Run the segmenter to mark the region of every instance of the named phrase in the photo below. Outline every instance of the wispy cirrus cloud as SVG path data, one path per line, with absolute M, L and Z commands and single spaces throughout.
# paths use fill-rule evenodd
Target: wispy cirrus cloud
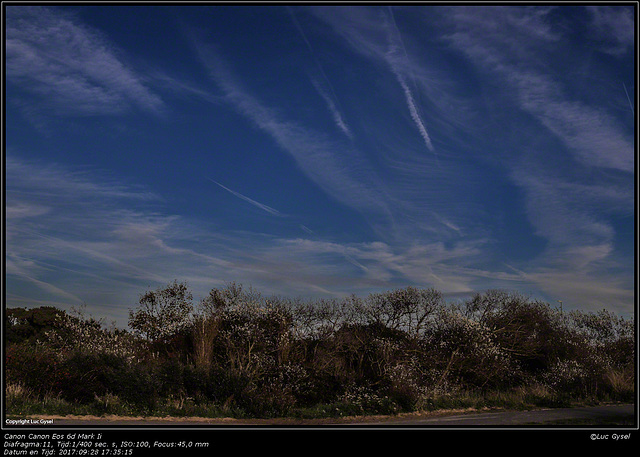
M 605 308 L 624 315 L 633 315 L 632 308 L 635 298 L 635 292 L 633 286 L 633 273 L 628 271 L 625 275 L 618 271 L 612 274 L 612 268 L 617 267 L 609 262 L 604 262 L 598 266 L 593 263 L 595 259 L 602 261 L 607 257 L 610 247 L 606 246 L 583 247 L 578 254 L 580 260 L 576 262 L 571 256 L 574 252 L 564 252 L 557 262 L 546 262 L 535 268 L 529 268 L 525 271 L 513 268 L 523 284 L 541 291 L 551 298 L 550 302 L 560 299 L 566 303 L 570 303 L 572 307 L 594 312 Z M 590 257 L 588 261 L 582 262 L 586 257 Z
M 615 169 L 631 173 L 634 169 L 634 151 L 633 140 L 630 134 L 625 134 L 612 116 L 602 110 L 588 106 L 581 102 L 568 99 L 558 85 L 542 74 L 523 72 L 514 69 L 506 76 L 512 83 L 519 96 L 520 107 L 534 115 L 549 131 L 554 133 L 573 153 L 576 159 L 588 166 Z
M 107 179 L 96 170 L 79 172 L 71 168 L 40 161 L 25 161 L 12 155 L 8 159 L 7 175 L 6 278 L 9 306 L 27 306 L 36 303 L 53 304 L 64 309 L 86 303 L 90 312 L 116 319 L 119 325 L 126 325 L 127 309 L 133 307 L 144 289 L 162 286 L 175 279 L 187 280 L 196 297 L 204 297 L 212 287 L 223 286 L 225 282 L 236 281 L 257 287 L 264 293 L 298 293 L 307 296 L 339 296 L 348 294 L 354 285 L 344 273 L 350 267 L 367 274 L 358 284 L 373 284 L 383 287 L 395 266 L 380 268 L 375 263 L 387 259 L 389 248 L 381 244 L 361 247 L 274 237 L 253 232 L 213 231 L 202 222 L 167 212 L 162 197 L 151 198 L 146 189 Z M 233 195 L 273 215 L 265 205 L 227 188 Z M 307 235 L 315 237 L 314 232 L 305 226 L 299 226 Z
M 428 143 L 433 147 L 425 127 L 424 134 L 406 137 L 403 133 L 422 125 L 417 98 L 410 87 L 425 70 L 408 61 L 401 38 L 390 39 L 389 35 L 395 32 L 387 13 L 383 18 L 365 16 L 364 20 L 357 18 L 358 27 L 367 31 L 366 19 L 376 20 L 371 25 L 377 41 L 356 34 L 357 46 L 367 48 L 358 52 L 368 58 L 373 54 L 374 64 L 384 67 L 387 78 L 397 79 L 399 74 L 404 85 L 400 85 L 400 105 L 406 109 L 410 122 L 401 121 L 402 133 L 394 128 L 398 118 L 395 111 L 389 112 L 384 104 L 381 113 L 383 119 L 365 109 L 364 114 L 379 127 L 370 132 L 348 127 L 350 141 L 309 123 L 303 123 L 301 114 L 270 107 L 256 97 L 242 82 L 242 75 L 236 74 L 215 46 L 191 35 L 195 51 L 215 83 L 232 107 L 268 135 L 287 153 L 294 159 L 302 172 L 332 198 L 365 216 L 379 238 L 406 244 L 416 237 L 433 236 L 444 237 L 459 236 L 462 232 L 454 219 L 472 219 L 479 209 L 470 196 L 469 188 L 473 186 L 475 171 L 471 163 L 455 163 L 438 160 L 437 154 L 424 155 L 423 149 Z M 456 212 L 438 196 L 448 193 L 452 199 L 460 196 Z M 325 78 L 316 78 L 318 92 L 325 93 L 327 104 L 334 99 L 319 82 Z M 453 175 L 467 177 L 462 185 L 453 185 L 451 179 Z M 381 97 L 395 109 L 397 105 L 397 93 L 393 94 L 393 100 L 386 100 L 386 93 Z M 357 100 L 349 100 L 351 109 L 362 109 Z M 350 23 L 339 22 L 348 31 Z M 320 10 L 327 15 L 332 11 Z M 362 118 L 361 124 L 368 122 Z
M 555 74 L 543 63 L 550 58 L 550 52 L 566 53 L 571 51 L 558 44 L 562 37 L 561 32 L 553 28 L 547 17 L 554 9 L 531 9 L 520 7 L 497 8 L 492 7 L 450 9 L 454 31 L 447 35 L 447 40 L 457 49 L 468 56 L 474 64 L 489 74 L 499 76 L 512 90 L 515 103 L 519 108 L 533 116 L 567 146 L 577 159 L 586 165 L 620 170 L 629 172 L 634 170 L 634 149 L 632 135 L 619 126 L 619 121 L 601 107 L 590 106 L 581 100 L 573 99 Z
M 411 70 L 412 66 L 391 8 L 384 10 L 370 10 L 366 8 L 335 8 L 320 7 L 312 10 L 316 16 L 332 26 L 352 47 L 356 51 L 386 65 L 395 76 L 404 94 L 407 108 L 414 123 L 427 148 L 431 151 L 435 151 L 432 141 L 418 107 L 413 91 L 409 86 L 408 79 L 413 77 Z
M 292 157 L 306 177 L 316 184 L 329 196 L 364 216 L 373 232 L 381 239 L 394 241 L 403 245 L 411 244 L 415 238 L 433 237 L 448 238 L 453 234 L 458 237 L 461 232 L 452 219 L 461 218 L 468 220 L 477 212 L 469 198 L 464 197 L 458 202 L 457 215 L 451 214 L 453 209 L 438 197 L 443 192 L 449 192 L 453 195 L 470 195 L 464 190 L 473 183 L 473 171 L 466 165 L 443 164 L 436 162 L 425 163 L 424 153 L 415 151 L 415 143 L 406 148 L 391 144 L 383 157 L 392 167 L 375 167 L 372 155 L 363 153 L 354 143 L 297 121 L 294 113 L 287 117 L 282 110 L 271 109 L 259 100 L 244 87 L 239 76 L 233 73 L 227 63 L 213 45 L 193 39 L 194 47 L 213 80 L 222 91 L 230 105 L 268 135 L 287 153 Z M 466 184 L 453 186 L 448 178 L 452 174 L 470 174 Z M 369 141 L 379 138 L 375 133 Z
M 271 8 L 268 19 L 233 8 L 190 10 L 172 17 L 166 37 L 180 51 L 186 34 L 196 53 L 132 55 L 149 48 L 143 40 L 130 48 L 117 47 L 111 37 L 83 24 L 82 17 L 93 18 L 109 31 L 109 19 L 133 11 L 108 9 L 85 16 L 80 8 L 27 8 L 16 10 L 7 25 L 7 84 L 13 113 L 48 115 L 84 128 L 87 136 L 106 139 L 98 150 L 119 146 L 104 125 L 70 117 L 142 113 L 129 127 L 144 144 L 139 152 L 134 141 L 123 160 L 114 161 L 112 174 L 71 164 L 105 163 L 72 136 L 55 135 L 44 150 L 21 148 L 38 146 L 18 114 L 7 166 L 7 296 L 13 305 L 99 303 L 123 317 L 145 287 L 158 287 L 176 278 L 187 279 L 198 297 L 228 280 L 250 284 L 267 293 L 336 296 L 413 285 L 437 288 L 452 298 L 495 287 L 545 294 L 577 307 L 604 306 L 629 311 L 633 298 L 633 105 L 634 88 L 630 76 L 629 10 L 591 9 L 379 6 L 339 7 Z M 264 168 L 265 197 L 245 191 L 234 171 L 253 164 Z M 182 155 L 136 170 L 130 164 L 146 164 L 159 149 Z M 140 39 L 154 36 L 157 21 L 141 24 Z M 119 177 L 136 175 L 151 188 L 134 185 Z M 53 165 L 46 156 L 49 148 L 68 165 Z M 154 125 L 162 111 L 178 122 Z M 194 165 L 202 169 L 199 180 L 189 180 Z M 180 189 L 166 175 L 183 179 Z M 168 10 L 164 9 L 155 17 L 165 21 Z M 226 199 L 210 198 L 212 190 Z
M 318 59 L 310 41 L 291 7 L 287 7 L 290 17 L 311 55 L 313 59 L 318 72 L 320 76 L 318 77 L 311 76 L 311 81 L 314 87 L 324 100 L 332 116 L 337 127 L 349 138 L 353 140 L 353 135 L 349 127 L 346 123 L 343 115 L 338 107 L 338 100 L 334 89 L 321 64 Z
M 513 183 L 523 191 L 525 211 L 536 235 L 545 241 L 545 249 L 518 270 L 523 280 L 550 295 L 597 307 L 608 304 L 623 310 L 633 298 L 632 282 L 613 274 L 625 270 L 629 258 L 619 254 L 629 246 L 622 244 L 610 216 L 627 219 L 633 215 L 633 187 L 634 149 L 632 128 L 610 105 L 581 92 L 570 72 L 558 73 L 564 67 L 549 64 L 577 52 L 585 52 L 583 47 L 575 48 L 560 19 L 550 17 L 558 12 L 553 8 L 499 7 L 450 8 L 441 16 L 444 40 L 470 60 L 478 71 L 503 85 L 498 92 L 502 109 L 514 114 L 511 119 L 504 118 L 504 128 L 521 133 L 501 159 Z M 606 25 L 612 17 L 627 17 L 627 12 L 604 6 L 603 11 L 591 10 L 593 22 L 601 33 L 613 33 Z M 624 29 L 614 41 L 629 43 L 625 37 L 633 30 L 633 24 L 621 19 L 617 26 Z M 533 139 L 538 128 L 558 141 L 541 144 Z M 524 124 L 521 112 L 535 120 L 536 124 Z M 621 92 L 615 95 L 624 101 L 621 82 L 606 87 L 619 87 Z M 622 51 L 613 53 L 622 58 Z
M 399 246 L 379 241 L 369 242 L 339 243 L 330 241 L 298 238 L 294 239 L 280 239 L 257 254 L 256 263 L 273 257 L 273 251 L 277 250 L 279 259 L 288 271 L 287 277 L 292 281 L 297 280 L 302 283 L 312 278 L 317 286 L 345 295 L 377 289 L 382 290 L 400 286 L 415 284 L 430 285 L 448 295 L 459 296 L 469 295 L 481 288 L 500 287 L 525 281 L 519 273 L 483 269 L 478 266 L 482 259 L 486 240 L 460 240 L 449 247 L 442 242 L 416 243 L 410 246 Z M 272 272 L 278 269 L 277 265 L 272 265 Z
M 322 240 L 306 226 L 300 226 L 309 238 L 283 238 L 263 234 L 227 231 L 213 233 L 198 221 L 165 212 L 162 198 L 151 199 L 145 189 L 106 179 L 95 170 L 80 173 L 70 168 L 38 161 L 25 161 L 12 156 L 8 159 L 7 180 L 7 241 L 6 266 L 8 299 L 11 306 L 22 306 L 35 303 L 52 304 L 64 308 L 87 303 L 89 311 L 116 319 L 120 325 L 126 325 L 127 310 L 134 305 L 145 288 L 162 286 L 174 279 L 187 279 L 196 296 L 204 296 L 211 287 L 222 286 L 225 281 L 237 281 L 257 287 L 265 293 L 301 294 L 305 296 L 339 296 L 419 282 L 437 285 L 446 293 L 470 293 L 477 278 L 491 273 L 473 269 L 471 259 L 479 256 L 481 246 L 464 240 L 450 248 L 439 242 L 400 247 L 383 242 L 361 243 L 341 243 Z M 253 205 L 255 201 L 226 188 L 233 195 Z
M 98 173 L 94 170 L 71 169 L 54 163 L 37 164 L 25 159 L 21 159 L 12 151 L 8 151 L 5 161 L 7 176 L 12 177 L 15 181 L 7 180 L 7 192 L 16 192 L 16 196 L 23 192 L 27 192 L 34 198 L 38 196 L 48 197 L 50 202 L 57 197 L 61 198 L 70 197 L 76 198 L 80 195 L 97 196 L 107 199 L 115 199 L 122 198 L 143 201 L 153 201 L 161 198 L 158 194 L 143 188 L 132 185 L 124 185 L 115 178 L 106 173 Z
M 212 78 L 224 92 L 229 103 L 259 128 L 265 132 L 285 151 L 291 155 L 305 175 L 338 201 L 367 215 L 381 217 L 389 217 L 388 197 L 373 169 L 357 150 L 347 143 L 333 138 L 322 132 L 287 119 L 274 110 L 266 106 L 246 90 L 212 46 L 196 42 L 195 46 L 203 63 L 209 71 Z
M 603 51 L 618 56 L 622 55 L 634 47 L 634 13 L 632 5 L 625 7 L 617 8 L 609 6 L 587 6 L 587 10 L 591 17 L 592 24 L 596 32 L 596 35 L 606 43 L 599 47 Z
M 23 94 L 19 103 L 25 112 L 59 116 L 88 116 L 118 114 L 134 108 L 153 113 L 160 113 L 165 108 L 162 99 L 148 87 L 143 77 L 118 57 L 118 52 L 99 32 L 84 25 L 72 15 L 40 6 L 7 6 L 6 11 L 6 74 L 8 82 L 20 88 Z
M 78 305 L 82 303 L 82 299 L 67 290 L 64 290 L 49 282 L 36 278 L 34 269 L 42 270 L 41 266 L 33 261 L 23 259 L 14 255 L 5 256 L 5 274 L 10 276 L 17 277 L 35 287 L 43 292 L 69 304 Z
M 176 278 L 189 277 L 195 287 L 209 287 L 216 276 L 231 268 L 231 263 L 195 248 L 198 241 L 210 237 L 177 215 L 162 213 L 162 199 L 142 188 L 117 181 L 95 170 L 79 172 L 71 168 L 39 161 L 23 161 L 12 154 L 7 158 L 6 179 L 6 250 L 5 257 L 7 289 L 11 306 L 28 306 L 30 300 L 55 303 L 63 307 L 85 303 L 91 308 L 97 303 L 112 307 L 111 312 L 122 323 L 128 306 L 133 305 L 145 287 L 163 285 Z M 224 246 L 229 243 L 213 240 L 210 245 Z

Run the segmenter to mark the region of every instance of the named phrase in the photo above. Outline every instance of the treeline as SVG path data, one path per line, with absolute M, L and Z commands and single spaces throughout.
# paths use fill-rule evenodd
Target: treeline
M 607 311 L 563 313 L 547 304 L 511 292 L 488 291 L 459 304 L 446 303 L 436 289 L 408 288 L 344 299 L 309 301 L 265 296 L 236 284 L 214 289 L 196 304 L 185 282 L 176 282 L 142 294 L 137 307 L 129 312 L 129 330 L 107 327 L 95 319 L 49 307 L 6 310 L 6 349 L 7 413 L 60 411 L 123 414 L 153 414 L 253 417 L 299 416 L 312 417 L 365 414 L 384 414 L 460 406 L 556 406 L 588 401 L 626 401 L 634 398 L 634 324 Z

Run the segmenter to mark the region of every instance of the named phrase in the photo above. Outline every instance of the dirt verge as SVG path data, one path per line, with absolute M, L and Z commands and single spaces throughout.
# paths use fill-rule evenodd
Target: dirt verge
M 209 425 L 232 426 L 257 425 L 280 426 L 284 427 L 295 426 L 351 425 L 356 424 L 378 423 L 383 422 L 391 424 L 396 421 L 418 420 L 458 414 L 469 414 L 489 411 L 489 409 L 480 410 L 473 408 L 445 410 L 438 411 L 405 413 L 389 416 L 382 415 L 368 416 L 352 416 L 336 418 L 307 419 L 289 418 L 259 419 L 215 418 L 201 417 L 184 417 L 126 416 L 107 415 L 103 416 L 82 415 L 33 415 L 25 418 L 41 421 L 53 420 L 53 424 L 94 425 L 181 425 L 185 424 L 192 425 Z

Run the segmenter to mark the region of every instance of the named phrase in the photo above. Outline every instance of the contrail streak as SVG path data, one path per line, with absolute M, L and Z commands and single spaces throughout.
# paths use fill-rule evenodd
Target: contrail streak
M 415 103 L 414 99 L 409 87 L 401 76 L 397 71 L 396 75 L 404 91 L 408 107 L 412 118 L 425 142 L 425 143 L 429 150 L 433 151 L 435 153 L 430 137 L 418 112 Z
M 265 211 L 273 215 L 279 216 L 282 214 L 278 210 L 258 202 L 254 200 L 228 188 L 216 181 L 210 178 L 206 177 L 206 178 L 232 194 L 237 197 Z
M 390 54 L 394 54 L 399 51 L 403 53 L 405 62 L 408 64 L 408 56 L 399 30 L 395 22 L 395 18 L 390 7 L 389 10 L 389 18 L 384 17 L 384 24 L 389 42 L 390 48 L 387 58 L 389 64 L 404 92 L 408 109 L 414 122 L 428 149 L 433 152 L 437 161 L 437 156 L 429 135 L 419 112 L 412 92 L 402 74 L 402 68 L 399 68 L 397 60 Z M 411 65 L 406 65 L 409 72 L 411 72 Z M 415 85 L 415 80 L 412 73 L 411 74 Z M 390 18 L 392 23 L 388 23 Z
M 626 86 L 623 81 L 623 87 L 629 103 L 632 113 L 635 115 L 634 109 L 627 91 Z
M 340 112 L 337 107 L 335 103 L 329 95 L 321 86 L 320 82 L 315 79 L 316 78 L 311 78 L 311 81 L 317 91 L 325 101 L 334 119 L 335 124 L 350 138 L 352 138 L 352 135 L 348 127 L 344 121 Z M 331 92 L 333 92 L 333 90 L 329 84 Z
M 311 44 L 307 37 L 307 36 L 290 7 L 287 8 L 293 22 L 312 56 L 326 85 L 332 96 L 329 95 L 319 82 L 312 78 L 312 82 L 315 88 L 325 101 L 332 115 L 337 126 L 350 138 L 352 138 L 351 131 L 344 121 L 337 105 L 338 105 L 337 97 L 335 91 L 322 66 L 318 60 Z
M 392 7 L 388 7 L 391 19 L 398 38 L 398 41 L 406 59 L 409 63 L 409 56 L 403 41 L 401 32 L 397 25 L 393 11 Z M 412 83 L 413 83 L 413 87 L 417 92 L 417 87 L 416 78 L 413 71 L 410 68 Z M 419 91 L 418 94 L 419 96 Z

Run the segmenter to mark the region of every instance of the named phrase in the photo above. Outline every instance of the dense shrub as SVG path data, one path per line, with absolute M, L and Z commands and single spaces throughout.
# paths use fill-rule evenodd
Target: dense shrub
M 24 342 L 10 346 L 6 349 L 5 360 L 5 375 L 8 383 L 14 383 L 22 385 L 37 395 L 56 395 L 63 390 L 68 382 L 68 375 L 64 366 L 64 360 L 57 351 L 45 345 Z
M 455 310 L 443 310 L 437 324 L 427 338 L 426 343 L 435 356 L 433 366 L 441 375 L 438 383 L 450 383 L 481 388 L 503 387 L 511 382 L 519 373 L 519 366 L 511 353 L 505 347 L 501 346 L 497 337 L 492 328 L 482 321 L 473 319 Z
M 76 310 L 74 316 L 65 312 L 57 314 L 50 329 L 43 333 L 41 342 L 62 353 L 80 352 L 87 354 L 107 354 L 122 357 L 131 363 L 142 358 L 146 348 L 145 342 L 143 342 L 127 331 L 113 326 L 108 328 L 100 321 L 92 317 L 85 317 L 83 310 Z
M 5 334 L 4 338 L 5 344 L 16 344 L 27 341 L 33 343 L 44 338 L 46 332 L 52 330 L 59 316 L 64 314 L 64 312 L 54 307 L 48 306 L 28 310 L 23 308 L 9 308 L 5 310 Z
M 579 399 L 627 400 L 633 398 L 635 343 L 633 323 L 609 313 L 559 312 L 548 305 L 505 291 L 488 291 L 458 305 L 445 304 L 437 290 L 408 288 L 368 296 L 310 302 L 265 296 L 236 284 L 211 291 L 190 315 L 192 297 L 185 284 L 177 282 L 143 295 L 130 323 L 134 332 L 104 326 L 101 322 L 78 313 L 74 315 L 50 308 L 12 311 L 9 321 L 13 336 L 6 349 L 6 381 L 28 395 L 29 405 L 39 398 L 48 405 L 87 405 L 101 412 L 179 414 L 208 412 L 266 418 L 312 411 L 322 415 L 387 414 L 446 405 L 479 405 L 488 398 L 500 405 L 508 401 L 495 392 L 508 393 L 523 403 L 560 406 Z M 11 404 L 23 408 L 26 403 L 14 394 Z M 144 317 L 156 317 L 145 324 Z

